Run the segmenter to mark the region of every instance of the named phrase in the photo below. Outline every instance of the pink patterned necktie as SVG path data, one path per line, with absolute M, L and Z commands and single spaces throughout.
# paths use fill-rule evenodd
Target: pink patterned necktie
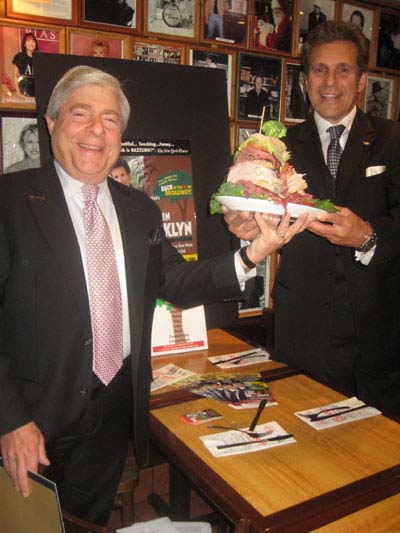
M 96 201 L 99 186 L 86 184 L 82 188 L 84 201 L 83 218 L 85 231 L 87 264 L 89 285 L 91 319 L 93 336 L 93 371 L 106 386 L 112 380 L 122 365 L 123 342 L 121 293 L 114 250 L 109 227 Z

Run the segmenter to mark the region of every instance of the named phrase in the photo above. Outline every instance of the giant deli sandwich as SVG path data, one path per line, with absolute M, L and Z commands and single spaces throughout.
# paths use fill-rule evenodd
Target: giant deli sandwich
M 283 206 L 282 212 L 286 212 L 287 206 L 291 204 L 297 204 L 320 209 L 329 212 L 336 212 L 336 208 L 330 200 L 324 200 L 316 199 L 306 192 L 307 184 L 303 178 L 304 174 L 298 174 L 293 166 L 289 164 L 290 155 L 284 143 L 280 138 L 286 136 L 286 127 L 278 121 L 268 121 L 263 124 L 262 133 L 256 133 L 249 136 L 238 148 L 234 156 L 234 162 L 229 171 L 226 180 L 212 197 L 210 204 L 210 214 L 222 213 L 221 206 L 224 197 L 239 197 L 266 200 Z

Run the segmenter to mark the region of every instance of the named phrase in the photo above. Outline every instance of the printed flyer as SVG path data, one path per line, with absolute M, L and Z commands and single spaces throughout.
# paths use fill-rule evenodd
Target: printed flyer
M 161 209 L 165 234 L 172 244 L 187 261 L 198 260 L 197 249 L 196 218 L 192 181 L 192 166 L 189 140 L 156 140 L 142 139 L 122 142 L 121 158 L 129 168 L 129 185 L 143 191 L 157 203 Z M 158 355 L 204 349 L 208 347 L 206 326 L 203 306 L 183 310 L 159 298 L 155 310 L 152 337 L 152 355 Z

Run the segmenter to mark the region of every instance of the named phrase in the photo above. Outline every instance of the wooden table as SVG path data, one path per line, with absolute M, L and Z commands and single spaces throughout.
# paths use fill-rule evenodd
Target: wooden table
M 349 515 L 354 517 L 359 510 L 388 498 L 400 492 L 400 424 L 386 417 L 378 416 L 319 431 L 315 430 L 294 416 L 295 411 L 321 406 L 345 398 L 341 394 L 301 374 L 289 375 L 287 367 L 274 363 L 267 363 L 273 366 L 265 370 L 271 376 L 270 387 L 279 404 L 264 410 L 259 423 L 275 420 L 287 431 L 294 434 L 296 443 L 247 454 L 221 458 L 214 458 L 200 441 L 199 436 L 216 432 L 205 425 L 187 426 L 178 417 L 184 413 L 212 407 L 223 414 L 222 424 L 238 423 L 238 427 L 247 426 L 255 410 L 235 410 L 224 404 L 208 398 L 166 400 L 153 403 L 150 418 L 152 435 L 162 451 L 171 463 L 235 524 L 248 518 L 254 531 L 307 532 Z M 245 349 L 245 344 L 216 333 L 209 336 L 213 354 Z M 208 363 L 186 359 L 181 361 L 174 357 L 175 364 L 201 372 L 209 371 Z M 170 495 L 170 500 L 176 498 L 178 508 L 185 500 L 185 495 L 179 494 L 179 484 Z

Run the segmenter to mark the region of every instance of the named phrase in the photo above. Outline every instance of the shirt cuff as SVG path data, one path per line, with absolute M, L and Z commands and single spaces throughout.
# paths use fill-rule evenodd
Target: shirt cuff
M 355 260 L 361 262 L 364 266 L 368 266 L 372 259 L 374 255 L 376 249 L 376 245 L 366 252 L 355 251 Z
M 234 255 L 234 263 L 236 274 L 240 288 L 243 292 L 245 290 L 245 286 L 246 282 L 256 276 L 257 272 L 257 268 L 250 269 L 249 271 L 245 272 L 242 266 L 240 258 L 239 251 L 236 251 Z

